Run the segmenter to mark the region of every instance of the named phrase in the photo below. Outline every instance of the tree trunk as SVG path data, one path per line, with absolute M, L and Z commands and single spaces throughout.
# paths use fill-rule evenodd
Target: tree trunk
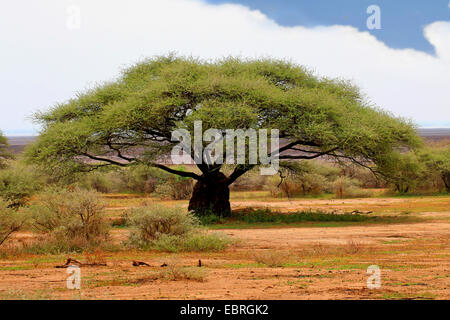
M 229 198 L 230 194 L 229 187 L 229 180 L 223 173 L 219 172 L 210 176 L 202 176 L 203 179 L 196 182 L 191 199 L 190 200 L 188 210 L 190 211 L 194 211 L 196 215 L 203 215 L 213 213 L 216 215 L 224 217 L 230 216 L 231 212 L 231 208 Z
M 447 192 L 450 193 L 450 173 L 446 174 L 444 174 L 442 175 L 442 179 L 446 188 Z

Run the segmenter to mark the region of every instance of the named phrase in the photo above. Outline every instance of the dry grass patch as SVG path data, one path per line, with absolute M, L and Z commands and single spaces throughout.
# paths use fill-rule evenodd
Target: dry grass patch
M 156 276 L 159 279 L 170 281 L 180 281 L 187 280 L 200 282 L 204 282 L 207 276 L 207 272 L 204 268 L 194 267 L 187 267 L 171 266 L 169 266 L 158 272 Z
M 252 257 L 254 261 L 258 263 L 263 264 L 271 268 L 282 267 L 286 264 L 292 261 L 292 257 L 291 254 L 281 251 L 265 250 L 263 251 L 255 252 Z
M 363 252 L 366 248 L 366 244 L 365 246 L 362 242 L 351 239 L 352 240 L 348 240 L 347 243 L 343 248 L 346 254 L 357 254 Z

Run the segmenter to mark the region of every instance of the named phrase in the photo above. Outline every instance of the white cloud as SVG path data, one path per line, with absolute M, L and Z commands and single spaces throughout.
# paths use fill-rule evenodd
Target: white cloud
M 59 101 L 64 101 L 92 83 L 115 78 L 120 68 L 148 56 L 176 51 L 180 53 L 208 58 L 236 55 L 247 57 L 270 56 L 289 59 L 312 68 L 320 75 L 352 79 L 379 106 L 421 123 L 441 123 L 450 121 L 450 22 L 436 22 L 425 27 L 424 35 L 436 49 L 437 57 L 410 49 L 400 50 L 392 49 L 369 34 L 347 26 L 335 26 L 310 28 L 280 26 L 258 11 L 252 11 L 240 5 L 212 5 L 193 0 L 131 0 L 127 1 L 111 0 L 48 0 L 34 1 L 18 0 L 4 5 L 0 17 L 0 25 L 2 44 L 2 58 L 0 62 L 0 85 L 2 89 L 0 128 L 8 130 L 29 128 L 30 124 L 23 119 L 33 111 L 50 106 Z M 81 15 L 81 30 L 67 29 L 67 7 L 78 4 Z

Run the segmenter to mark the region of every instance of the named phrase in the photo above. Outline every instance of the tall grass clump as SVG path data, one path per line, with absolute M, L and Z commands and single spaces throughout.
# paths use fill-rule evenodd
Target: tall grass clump
M 130 217 L 130 224 L 132 228 L 128 242 L 131 246 L 149 250 L 154 250 L 170 252 L 187 251 L 218 251 L 226 248 L 230 242 L 226 237 L 216 234 L 209 234 L 201 227 L 198 219 L 191 213 L 186 213 L 182 208 L 176 207 L 171 208 L 160 205 L 151 204 L 144 207 L 132 210 Z
M 79 189 L 79 188 L 67 189 L 52 189 L 39 195 L 39 199 L 37 203 L 31 206 L 32 218 L 32 224 L 35 229 L 45 235 L 48 243 L 44 245 L 53 245 L 63 248 L 77 248 L 80 250 L 101 244 L 108 239 L 110 225 L 106 220 L 104 214 L 104 204 L 100 196 L 97 192 Z

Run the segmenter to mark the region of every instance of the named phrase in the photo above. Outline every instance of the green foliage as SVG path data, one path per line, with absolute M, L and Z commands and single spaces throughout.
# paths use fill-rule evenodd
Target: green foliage
M 169 179 L 170 175 L 158 169 L 150 167 L 143 165 L 137 165 L 125 169 L 123 173 L 124 178 L 127 188 L 135 192 L 146 193 L 154 193 L 158 185 L 163 183 Z
M 149 250 L 154 250 L 170 252 L 187 251 L 219 251 L 224 249 L 229 245 L 230 241 L 226 237 L 216 234 L 209 234 L 200 228 L 200 224 L 196 217 L 180 208 L 175 207 L 171 208 L 159 205 L 150 205 L 145 207 L 133 210 L 130 215 L 130 224 L 134 229 L 130 235 L 129 243 L 133 246 Z
M 379 169 L 387 180 L 395 189 L 398 193 L 407 193 L 420 187 L 427 179 L 427 172 L 426 167 L 418 154 L 413 151 L 404 153 L 396 152 L 387 157 L 379 167 Z
M 8 240 L 12 234 L 21 230 L 25 226 L 29 219 L 28 214 L 23 210 L 15 210 L 9 207 L 9 205 L 7 202 L 0 200 L 0 246 Z
M 447 192 L 450 193 L 450 147 L 449 146 L 445 147 L 430 148 L 423 150 L 420 154 L 421 159 L 430 172 L 436 174 L 442 181 L 444 185 Z
M 45 179 L 34 166 L 27 166 L 19 162 L 14 162 L 7 168 L 0 171 L 0 197 L 7 201 L 11 207 L 17 207 L 24 206 L 32 195 L 39 191 L 45 183 Z
M 362 182 L 356 179 L 346 176 L 346 171 L 329 163 L 314 161 L 301 161 L 299 162 L 285 162 L 281 163 L 280 176 L 272 178 L 266 188 L 270 190 L 272 196 L 278 196 L 293 197 L 310 195 L 314 196 L 326 193 L 334 193 L 337 198 L 342 198 L 365 197 L 371 196 L 371 192 L 361 189 Z
M 109 232 L 109 225 L 105 219 L 104 214 L 104 205 L 100 195 L 95 192 L 74 188 L 73 190 L 61 189 L 52 189 L 39 195 L 39 201 L 31 207 L 34 228 L 42 233 L 50 235 L 56 242 L 67 243 L 76 242 L 85 244 L 98 243 L 106 239 Z
M 193 190 L 193 181 L 190 179 L 178 179 L 171 177 L 162 183 L 158 183 L 155 189 L 155 194 L 161 197 L 161 198 L 165 198 L 175 200 L 183 200 L 188 199 L 191 197 Z
M 326 191 L 330 181 L 340 170 L 329 165 L 328 166 L 312 161 L 302 161 L 298 162 L 281 162 L 280 179 L 272 179 L 272 180 L 268 187 L 272 195 L 277 196 L 280 192 L 282 196 L 288 197 L 310 195 L 319 195 Z
M 194 251 L 202 252 L 221 251 L 226 249 L 233 241 L 227 236 L 225 234 L 215 233 L 197 232 L 199 233 L 193 233 L 183 239 L 179 247 L 183 251 L 196 252 Z
M 386 187 L 385 181 L 381 177 L 376 175 L 370 170 L 366 168 L 353 164 L 345 164 L 341 163 L 342 172 L 341 170 L 340 173 L 351 179 L 355 179 L 359 181 L 361 187 L 366 188 L 371 188 Z
M 252 170 L 241 176 L 236 182 L 232 184 L 231 189 L 233 191 L 253 191 L 264 190 L 264 186 L 267 185 L 270 179 L 270 176 L 261 175 L 258 170 Z
M 192 179 L 175 176 L 155 168 L 144 165 L 136 165 L 128 167 L 112 170 L 99 170 L 86 173 L 77 174 L 73 181 L 83 188 L 94 190 L 104 193 L 124 193 L 128 192 L 135 193 L 143 193 L 148 194 L 153 193 L 162 198 L 166 198 L 176 200 L 187 199 L 192 195 L 193 183 Z M 178 167 L 177 170 L 184 170 L 184 167 Z
M 135 227 L 137 232 L 135 236 L 137 238 L 141 241 L 148 242 L 159 238 L 163 235 L 174 236 L 183 236 L 193 231 L 198 224 L 197 219 L 192 215 L 188 213 L 185 213 L 183 209 L 176 207 L 173 208 L 160 205 L 152 204 L 141 208 L 133 209 L 130 215 L 131 225 Z
M 232 216 L 238 220 L 243 221 L 247 223 L 268 222 L 291 223 L 308 221 L 335 222 L 349 221 L 353 222 L 364 221 L 370 220 L 372 218 L 365 216 L 361 215 L 347 214 L 332 214 L 328 213 L 306 212 L 301 212 L 286 214 L 275 213 L 273 212 L 261 210 L 256 210 L 247 214 L 239 214 Z
M 259 209 L 249 211 L 233 212 L 231 219 L 248 223 L 286 223 L 309 222 L 358 222 L 370 220 L 374 218 L 358 214 L 338 214 L 315 212 L 308 211 L 291 213 L 285 213 L 273 212 L 267 209 L 265 210 Z
M 123 174 L 119 171 L 116 170 L 107 172 L 103 171 L 95 171 L 78 175 L 77 179 L 75 180 L 80 187 L 85 189 L 92 190 L 103 193 L 109 193 L 124 192 L 129 191 L 125 184 L 123 180 Z
M 6 160 L 11 159 L 12 157 L 12 155 L 7 151 L 8 145 L 7 138 L 4 136 L 3 135 L 1 131 L 0 132 L 0 169 L 6 167 Z
M 164 235 L 159 238 L 152 241 L 151 242 L 141 243 L 140 248 L 148 250 L 153 250 L 167 252 L 213 252 L 225 250 L 232 242 L 227 236 L 216 233 L 212 234 L 209 234 L 203 231 L 198 231 L 196 232 L 190 233 L 183 236 L 174 236 Z

